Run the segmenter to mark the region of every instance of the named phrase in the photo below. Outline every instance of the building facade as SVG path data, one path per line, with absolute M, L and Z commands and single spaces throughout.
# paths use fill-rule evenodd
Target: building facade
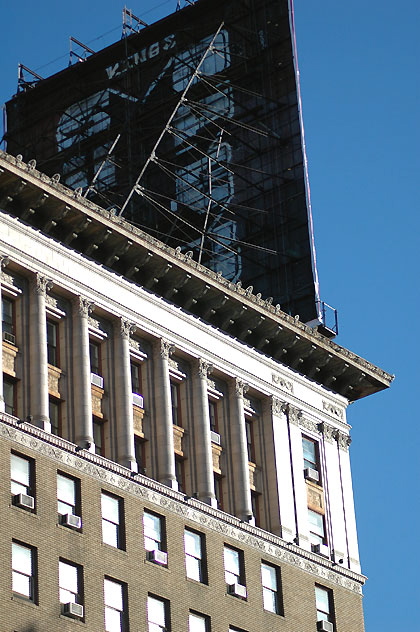
M 1 499 L 3 534 L 0 549 L 1 576 L 0 609 L 13 632 L 73 629 L 78 626 L 90 631 L 257 632 L 263 630 L 353 632 L 363 631 L 362 588 L 349 460 L 350 428 L 345 419 L 349 402 L 389 387 L 392 377 L 284 312 L 270 301 L 208 269 L 177 249 L 172 249 L 112 213 L 101 208 L 37 170 L 35 162 L 0 153 L 2 356 L 0 447 L 4 472 Z

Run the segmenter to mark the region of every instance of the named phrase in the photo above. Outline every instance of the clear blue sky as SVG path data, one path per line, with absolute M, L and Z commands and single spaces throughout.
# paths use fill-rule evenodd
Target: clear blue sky
M 420 13 L 418 0 L 375 0 L 346 2 L 295 0 L 298 48 L 316 242 L 322 299 L 339 309 L 340 333 L 336 341 L 397 376 L 390 390 L 353 404 L 349 410 L 353 441 L 351 448 L 356 506 L 363 571 L 370 578 L 365 588 L 366 632 L 420 631 L 419 598 L 419 450 L 415 447 L 418 436 L 420 377 L 419 361 L 420 345 L 416 321 L 420 314 L 419 269 L 420 235 L 419 208 L 419 64 Z M 0 104 L 15 93 L 18 61 L 46 76 L 67 65 L 70 34 L 97 50 L 120 37 L 123 0 L 74 0 L 70 3 L 20 1 L 3 3 L 0 13 L 2 23 Z M 176 9 L 176 0 L 139 0 L 128 4 L 134 13 L 149 23 Z

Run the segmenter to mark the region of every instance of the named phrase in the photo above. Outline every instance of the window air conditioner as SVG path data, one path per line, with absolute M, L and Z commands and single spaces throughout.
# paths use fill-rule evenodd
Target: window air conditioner
M 322 620 L 317 622 L 317 630 L 320 632 L 332 632 L 334 631 L 334 627 L 332 623 L 325 620 Z
M 148 551 L 147 554 L 147 559 L 152 562 L 163 566 L 167 566 L 168 559 L 167 552 L 161 551 L 157 549 L 156 550 Z
M 13 345 L 15 345 L 15 335 L 11 333 L 4 331 L 3 334 L 3 340 Z
M 91 373 L 91 384 L 96 386 L 100 388 L 103 388 L 104 381 L 103 377 L 94 373 Z
M 69 528 L 76 529 L 78 530 L 81 529 L 82 523 L 81 519 L 79 516 L 68 513 L 68 514 L 61 515 L 60 524 Z
M 31 496 L 21 493 L 16 495 L 13 498 L 13 504 L 16 506 L 29 510 L 33 510 L 34 508 L 34 498 Z
M 228 584 L 227 588 L 228 594 L 229 594 L 242 599 L 246 599 L 247 597 L 247 590 L 245 586 L 238 583 L 233 583 L 235 584 Z
M 211 442 L 216 443 L 214 444 L 220 445 L 221 443 L 221 439 L 220 434 L 216 433 L 218 432 L 211 431 Z
M 304 476 L 306 480 L 309 480 L 316 483 L 319 483 L 319 475 L 318 471 L 312 468 L 305 468 L 304 471 Z
M 319 543 L 321 544 L 313 544 L 311 547 L 313 552 L 328 558 L 330 557 L 330 553 L 329 548 L 327 545 L 323 544 Z
M 70 603 L 66 603 L 62 604 L 62 614 L 74 618 L 83 618 L 84 613 L 84 609 L 82 605 L 77 603 L 69 602 Z
M 141 408 L 144 408 L 144 399 L 142 395 L 136 393 L 132 393 L 132 403 L 137 406 Z

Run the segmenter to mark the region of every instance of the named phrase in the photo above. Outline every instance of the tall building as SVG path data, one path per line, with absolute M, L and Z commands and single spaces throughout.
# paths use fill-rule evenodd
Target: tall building
M 89 632 L 277 632 L 363 632 L 362 587 L 349 459 L 350 427 L 345 419 L 348 404 L 388 387 L 393 377 L 333 342 L 320 312 L 294 52 L 292 17 L 288 3 L 262 0 L 223 3 L 200 0 L 194 5 L 134 34 L 64 71 L 24 89 L 7 105 L 7 152 L 0 152 L 0 284 L 2 304 L 0 406 L 0 450 L 4 474 L 1 487 L 0 610 L 10 632 L 72 631 L 77 625 Z M 159 175 L 171 163 L 171 174 Z

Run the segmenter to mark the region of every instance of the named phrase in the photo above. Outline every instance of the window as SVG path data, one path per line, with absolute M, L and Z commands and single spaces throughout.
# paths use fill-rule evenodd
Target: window
M 210 632 L 210 624 L 209 617 L 193 612 L 189 612 L 189 625 L 188 632 Z
M 309 537 L 311 544 L 325 544 L 325 537 L 324 516 L 312 510 L 308 509 L 309 527 Z
M 130 363 L 131 377 L 131 384 L 132 392 L 137 394 L 141 394 L 141 368 L 139 364 L 132 362 Z
M 72 603 L 83 604 L 82 587 L 82 570 L 80 566 L 66 561 L 60 560 L 59 563 L 59 599 L 60 603 Z
M 104 580 L 104 594 L 105 616 L 105 632 L 124 632 L 126 629 L 126 588 L 124 584 L 120 582 L 106 578 Z
M 47 356 L 49 365 L 58 366 L 58 324 L 48 319 L 46 324 L 47 330 Z
M 105 452 L 104 447 L 104 421 L 94 416 L 93 421 L 93 436 L 95 447 L 95 453 L 103 457 Z
M 217 402 L 212 400 L 209 400 L 209 411 L 210 427 L 211 431 L 218 433 L 218 425 L 217 406 Z
M 318 447 L 316 442 L 303 436 L 302 442 L 304 461 L 304 469 L 309 468 L 313 469 L 319 473 L 320 469 L 319 464 L 319 460 Z
M 14 334 L 14 302 L 6 297 L 2 297 L 2 326 L 3 338 L 4 340 L 13 344 L 15 343 Z
M 169 604 L 167 600 L 162 599 L 149 595 L 148 594 L 147 605 L 147 610 L 148 632 L 165 632 L 169 630 Z
M 144 465 L 145 461 L 144 454 L 144 441 L 139 437 L 135 435 L 134 440 L 135 458 L 138 468 L 138 472 L 145 473 L 145 469 Z
M 180 401 L 180 385 L 177 383 L 171 382 L 170 387 L 171 396 L 172 414 L 172 420 L 173 424 L 178 426 L 182 426 L 181 412 Z
M 144 538 L 144 546 L 147 551 L 160 550 L 165 550 L 163 517 L 156 515 L 145 510 L 143 516 Z
M 32 601 L 36 601 L 36 552 L 34 548 L 17 542 L 12 542 L 12 588 L 13 592 L 23 596 Z
M 21 493 L 29 496 L 33 495 L 34 464 L 32 460 L 28 458 L 12 453 L 11 456 L 11 492 L 13 496 Z
M 79 500 L 79 489 L 80 481 L 63 474 L 59 473 L 57 475 L 57 510 L 60 515 L 65 515 L 69 514 L 74 515 L 80 515 Z
M 53 435 L 61 436 L 61 430 L 60 407 L 60 402 L 57 400 L 50 397 L 49 400 L 49 415 L 51 426 L 51 431 Z
M 222 478 L 219 474 L 214 474 L 214 486 L 215 496 L 217 501 L 217 505 L 219 509 L 223 509 L 223 487 Z
M 255 454 L 253 436 L 253 432 L 252 421 L 249 419 L 245 419 L 246 437 L 247 443 L 248 461 L 255 463 Z
M 176 455 L 175 458 L 175 474 L 176 480 L 178 484 L 178 490 L 181 492 L 185 492 L 185 478 L 184 463 L 184 459 Z
M 236 584 L 244 584 L 244 571 L 243 552 L 225 545 L 224 548 L 224 558 L 225 580 L 228 585 Z
M 123 516 L 122 505 L 122 500 L 116 497 L 103 492 L 102 491 L 101 498 L 102 522 L 102 535 L 103 542 L 111 546 L 122 549 L 124 548 L 123 535 L 122 514 Z
M 333 623 L 333 600 L 332 591 L 326 588 L 319 586 L 315 586 L 315 593 L 317 616 L 317 621 L 327 621 Z
M 186 574 L 188 578 L 201 582 L 206 582 L 205 562 L 204 536 L 188 529 L 184 529 L 184 536 L 185 559 L 186 567 Z
M 251 495 L 252 515 L 253 513 L 254 521 L 256 526 L 260 526 L 260 496 L 257 492 L 251 491 Z
M 3 386 L 3 392 L 5 404 L 5 412 L 11 415 L 15 415 L 15 400 L 16 396 L 15 387 L 15 382 L 11 380 L 4 377 Z
M 279 591 L 280 579 L 280 574 L 278 568 L 263 562 L 261 564 L 261 573 L 263 593 L 263 605 L 265 610 L 278 614 L 282 612 L 281 596 Z
M 89 344 L 90 363 L 91 373 L 94 373 L 96 375 L 101 375 L 101 363 L 100 348 L 100 344 L 91 340 L 90 339 Z

